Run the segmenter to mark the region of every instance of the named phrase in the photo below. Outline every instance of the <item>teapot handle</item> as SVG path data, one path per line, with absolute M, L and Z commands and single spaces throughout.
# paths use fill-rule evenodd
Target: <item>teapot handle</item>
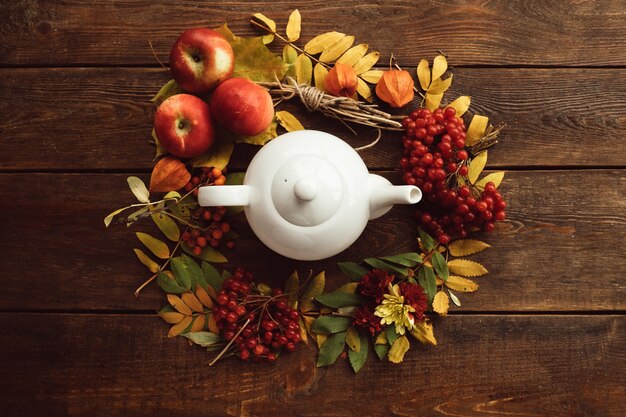
M 224 185 L 222 186 L 204 186 L 199 188 L 198 201 L 200 206 L 247 206 L 250 202 L 250 187 L 246 185 Z

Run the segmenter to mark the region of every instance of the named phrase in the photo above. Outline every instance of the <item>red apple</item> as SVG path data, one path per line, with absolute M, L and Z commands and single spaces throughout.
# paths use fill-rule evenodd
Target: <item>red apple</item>
M 170 61 L 171 73 L 176 82 L 186 91 L 195 94 L 203 94 L 213 89 L 216 85 L 232 76 L 234 68 L 234 56 L 233 49 L 225 38 L 219 33 L 213 30 L 205 28 L 192 28 L 182 33 L 173 46 L 170 53 Z
M 155 117 L 154 126 L 156 135 L 160 143 L 170 154 L 182 158 L 191 158 L 206 152 L 214 142 L 214 128 L 209 105 L 198 97 L 187 94 L 178 94 L 168 98 L 158 107 Z
M 274 110 L 271 96 L 266 89 L 245 78 L 231 78 L 218 85 L 211 98 L 211 111 L 217 122 L 229 130 L 240 135 L 252 136 L 263 132 L 270 124 L 274 116 Z

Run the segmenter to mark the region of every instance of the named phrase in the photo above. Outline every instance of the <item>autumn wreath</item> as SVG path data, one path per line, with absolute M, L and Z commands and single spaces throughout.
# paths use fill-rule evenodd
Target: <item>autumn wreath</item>
M 410 346 L 410 337 L 429 345 L 437 345 L 429 315 L 447 315 L 450 301 L 460 307 L 459 293 L 475 292 L 479 285 L 470 278 L 487 274 L 487 268 L 465 257 L 489 248 L 489 244 L 466 237 L 475 230 L 492 231 L 496 221 L 504 219 L 506 204 L 497 189 L 505 174 L 499 171 L 479 178 L 488 158 L 487 148 L 495 143 L 500 128 L 490 125 L 486 116 L 465 117 L 471 102 L 467 95 L 441 105 L 453 78 L 444 55 L 435 56 L 431 66 L 427 60 L 420 60 L 416 73 L 419 82 L 416 87 L 410 73 L 396 65 L 392 56 L 387 70 L 375 68 L 381 55 L 364 44 L 354 45 L 355 37 L 337 32 L 322 33 L 300 46 L 301 16 L 297 9 L 291 13 L 283 36 L 274 21 L 257 12 L 250 21 L 262 36 L 238 38 L 225 25 L 193 35 L 233 50 L 234 68 L 224 70 L 203 86 L 189 81 L 176 60 L 189 31 L 182 35 L 169 56 L 173 80 L 166 83 L 152 100 L 158 107 L 153 134 L 157 157 L 148 188 L 138 177 L 128 177 L 128 185 L 139 202 L 110 213 L 104 221 L 107 228 L 114 219 L 128 225 L 150 217 L 163 237 L 141 232 L 135 234 L 146 249 L 133 249 L 139 260 L 153 274 L 136 290 L 136 295 L 154 279 L 167 296 L 168 304 L 159 311 L 159 316 L 171 326 L 167 337 L 182 336 L 214 353 L 211 364 L 226 356 L 237 356 L 243 360 L 274 361 L 282 353 L 295 350 L 300 343 L 316 343 L 319 349 L 317 366 L 332 365 L 340 356 L 347 356 L 355 373 L 362 369 L 371 347 L 378 358 L 400 363 Z M 288 100 L 300 100 L 305 108 L 339 120 L 349 129 L 351 124 L 367 125 L 376 131 L 386 130 L 397 131 L 399 145 L 404 149 L 399 164 L 405 183 L 420 187 L 425 197 L 415 212 L 417 242 L 412 252 L 337 264 L 350 281 L 331 292 L 326 291 L 324 272 L 301 279 L 295 271 L 286 281 L 283 289 L 255 282 L 252 273 L 242 268 L 218 271 L 214 265 L 228 261 L 220 250 L 233 248 L 238 237 L 228 219 L 242 210 L 198 206 L 198 187 L 242 183 L 243 173 L 226 172 L 235 144 L 243 142 L 261 146 L 278 135 L 278 126 L 288 131 L 304 129 L 294 114 L 273 108 Z M 183 97 L 192 103 L 195 112 L 211 111 L 220 123 L 216 131 L 202 132 L 212 140 L 171 145 L 158 116 Z M 271 113 L 261 131 L 255 131 L 264 116 L 260 109 L 256 125 L 230 124 L 228 110 L 236 84 L 256 91 L 258 107 L 269 91 Z M 273 53 L 267 46 L 277 39 L 284 43 L 281 56 Z M 186 57 L 190 65 L 201 64 L 201 49 Z M 189 129 L 183 121 L 175 129 Z

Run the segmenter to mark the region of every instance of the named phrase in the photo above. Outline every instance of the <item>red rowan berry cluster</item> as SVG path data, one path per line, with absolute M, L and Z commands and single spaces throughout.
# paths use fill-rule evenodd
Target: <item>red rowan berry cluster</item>
M 284 349 L 290 352 L 295 350 L 297 345 L 301 340 L 298 312 L 287 305 L 286 297 L 280 289 L 274 288 L 270 295 L 262 294 L 252 280 L 252 274 L 238 267 L 233 276 L 224 281 L 222 290 L 217 296 L 217 305 L 213 312 L 221 336 L 230 341 L 234 339 L 233 345 L 238 352 L 238 356 L 244 360 L 258 360 L 275 361 L 279 353 Z
M 467 163 L 469 156 L 466 146 L 466 130 L 464 120 L 458 117 L 454 108 L 449 107 L 444 109 L 439 108 L 433 111 L 421 108 L 414 111 L 402 121 L 407 133 L 402 137 L 403 148 L 403 157 L 400 162 L 405 183 L 418 186 L 424 194 L 423 209 L 416 212 L 416 217 L 421 226 L 427 231 L 435 235 L 441 244 L 447 244 L 453 236 L 466 237 L 473 226 L 486 231 L 493 230 L 495 220 L 504 220 L 506 203 L 496 189 L 493 183 L 487 183 L 481 193 L 476 187 L 460 186 L 456 180 L 456 176 L 466 177 L 469 171 Z

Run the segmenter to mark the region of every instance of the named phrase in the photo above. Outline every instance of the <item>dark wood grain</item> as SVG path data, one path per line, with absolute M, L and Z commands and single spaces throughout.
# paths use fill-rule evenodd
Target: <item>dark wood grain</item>
M 218 416 L 403 416 L 481 416 L 485 415 L 619 417 L 625 415 L 624 380 L 616 377 L 626 372 L 626 322 L 623 316 L 508 316 L 474 315 L 449 317 L 435 322 L 438 347 L 424 347 L 415 342 L 402 365 L 376 361 L 372 351 L 370 360 L 358 375 L 353 375 L 346 360 L 341 359 L 331 368 L 315 368 L 315 348 L 304 347 L 292 354 L 280 357 L 276 364 L 250 364 L 228 359 L 212 367 L 206 365 L 211 355 L 196 347 L 191 347 L 182 339 L 165 339 L 167 325 L 155 316 L 89 315 L 0 314 L 0 341 L 4 353 L 0 357 L 0 386 L 3 393 L 3 415 L 18 416 L 51 415 L 90 416 L 187 416 L 191 414 Z
M 482 288 L 474 295 L 461 295 L 463 310 L 478 311 L 610 310 L 626 308 L 626 289 L 622 283 L 626 268 L 626 261 L 622 256 L 626 226 L 625 170 L 591 170 L 587 171 L 551 171 L 509 172 L 500 188 L 508 202 L 508 220 L 499 225 L 495 233 L 481 236 L 495 247 L 472 258 L 487 265 L 491 273 L 477 280 Z M 130 230 L 123 225 L 114 225 L 105 231 L 102 220 L 106 214 L 135 200 L 126 187 L 125 175 L 71 174 L 2 174 L 0 178 L 0 214 L 4 220 L 3 233 L 7 237 L 0 242 L 4 273 L 16 279 L 5 280 L 0 295 L 0 308 L 17 310 L 44 309 L 157 309 L 163 304 L 164 294 L 154 285 L 148 288 L 137 301 L 132 295 L 133 291 L 150 274 L 135 258 L 131 248 L 142 246 L 133 235 L 135 230 L 150 230 L 153 234 L 159 232 L 149 223 Z M 274 254 L 255 238 L 242 217 L 234 219 L 234 228 L 242 233 L 235 252 L 224 251 L 231 259 L 231 264 L 244 266 L 252 270 L 258 278 L 280 285 L 294 268 L 302 272 L 327 270 L 329 286 L 336 287 L 345 281 L 335 266 L 338 261 L 358 261 L 368 256 L 380 256 L 414 250 L 415 234 L 410 207 L 396 207 L 386 216 L 370 223 L 362 237 L 347 251 L 328 260 L 315 262 L 295 262 Z
M 3 136 L 0 142 L 0 170 L 152 169 L 153 148 L 149 145 L 153 108 L 149 100 L 169 78 L 163 69 L 106 69 L 38 69 L 0 70 L 0 88 L 6 99 L 0 102 L 0 123 L 3 127 Z M 509 125 L 502 134 L 501 143 L 493 149 L 489 163 L 490 167 L 601 166 L 624 166 L 623 153 L 610 151 L 621 148 L 626 127 L 626 78 L 620 69 L 552 69 L 548 70 L 528 69 L 457 69 L 449 101 L 461 94 L 472 95 L 474 112 L 489 115 L 494 124 L 505 122 Z M 299 116 L 306 127 L 325 130 L 338 135 L 357 147 L 366 144 L 375 137 L 375 133 L 362 128 L 356 138 L 340 124 L 317 114 L 309 114 L 296 102 L 286 107 Z M 370 169 L 394 168 L 400 156 L 399 134 L 387 134 L 375 148 L 362 152 L 363 157 Z M 239 145 L 232 166 L 245 167 L 257 147 Z
M 605 0 L 594 2 L 557 2 L 546 0 L 515 2 L 504 0 L 493 1 L 415 2 L 409 0 L 388 2 L 348 0 L 338 3 L 323 1 L 253 2 L 207 1 L 91 1 L 87 3 L 82 1 L 14 0 L 4 2 L 0 9 L 1 32 L 0 63 L 6 65 L 156 65 L 148 45 L 151 40 L 161 56 L 166 57 L 174 40 L 185 28 L 201 26 L 217 27 L 226 20 L 236 33 L 243 36 L 255 34 L 247 21 L 254 11 L 262 11 L 279 22 L 279 30 L 283 30 L 290 11 L 299 7 L 303 17 L 303 41 L 323 32 L 334 30 L 356 35 L 357 41 L 368 43 L 386 56 L 392 51 L 403 65 L 416 65 L 417 60 L 425 56 L 432 57 L 437 49 L 447 51 L 454 65 L 542 65 L 597 66 L 626 64 L 626 23 L 623 3 L 618 0 Z

